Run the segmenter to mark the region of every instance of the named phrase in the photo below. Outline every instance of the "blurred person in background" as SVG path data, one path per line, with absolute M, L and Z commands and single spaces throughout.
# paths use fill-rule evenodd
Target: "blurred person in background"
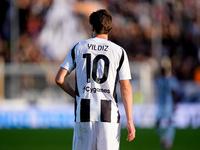
M 157 97 L 157 113 L 156 117 L 157 121 L 156 126 L 157 124 L 157 132 L 159 136 L 161 146 L 166 149 L 170 149 L 173 145 L 175 134 L 175 128 L 173 122 L 173 118 L 175 107 L 177 100 L 178 96 L 178 92 L 179 84 L 175 77 L 172 75 L 171 66 L 171 59 L 167 57 L 163 57 L 161 61 L 161 75 L 156 79 Z
M 68 51 L 65 50 L 72 48 L 73 44 L 88 38 L 88 36 L 84 29 L 84 28 L 79 16 L 75 13 L 74 9 L 75 5 L 75 1 L 67 0 L 53 0 L 52 5 L 49 10 L 46 14 L 43 27 L 38 37 L 38 42 L 37 40 L 38 47 L 39 45 L 40 52 L 43 56 L 44 57 L 49 58 L 50 61 L 59 63 L 64 60 L 68 52 Z
M 103 9 L 97 11 L 92 13 L 89 18 L 90 26 L 92 33 L 92 38 L 86 40 L 78 43 L 71 48 L 60 68 L 55 79 L 57 84 L 68 94 L 75 98 L 75 123 L 73 143 L 73 150 L 87 149 L 88 150 L 119 150 L 120 134 L 120 117 L 117 103 L 116 86 L 117 81 L 120 80 L 120 86 L 122 98 L 124 105 L 127 118 L 127 126 L 128 134 L 127 141 L 132 141 L 135 137 L 135 129 L 132 116 L 132 89 L 129 80 L 131 77 L 128 59 L 125 50 L 121 47 L 108 40 L 108 34 L 112 27 L 112 17 L 109 12 Z M 74 90 L 65 78 L 76 68 L 76 86 Z

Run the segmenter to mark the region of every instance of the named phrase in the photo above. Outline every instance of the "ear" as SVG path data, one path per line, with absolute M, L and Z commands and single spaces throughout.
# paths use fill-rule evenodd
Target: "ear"
M 92 30 L 94 33 L 95 30 L 93 26 L 92 25 Z
M 93 26 L 94 25 L 90 25 L 91 31 L 94 32 L 95 30 Z

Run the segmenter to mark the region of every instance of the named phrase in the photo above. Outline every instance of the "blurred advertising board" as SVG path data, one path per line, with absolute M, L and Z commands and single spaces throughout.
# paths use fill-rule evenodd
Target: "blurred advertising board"
M 29 104 L 24 100 L 7 100 L 0 103 L 0 128 L 4 129 L 21 128 L 73 128 L 74 124 L 74 104 L 70 103 L 49 103 Z M 200 128 L 200 104 L 178 104 L 175 114 L 173 118 L 174 123 L 177 128 L 186 128 L 190 127 L 195 128 Z M 133 113 L 134 123 L 136 127 L 145 128 L 151 128 L 155 127 L 156 119 L 155 120 L 156 108 L 156 104 L 137 104 L 133 106 Z M 121 125 L 123 128 L 126 127 L 126 117 L 122 102 L 118 104 L 121 117 Z

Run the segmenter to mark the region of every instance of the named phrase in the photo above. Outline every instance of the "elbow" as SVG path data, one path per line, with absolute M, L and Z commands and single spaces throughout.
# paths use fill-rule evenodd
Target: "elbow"
M 60 69 L 57 74 L 55 78 L 56 85 L 57 83 L 59 86 L 63 84 L 65 81 L 66 76 L 69 74 L 67 70 L 60 68 Z
M 60 82 L 56 77 L 55 79 L 55 83 L 58 85 Z
M 57 85 L 61 85 L 63 82 L 64 81 L 56 76 L 55 81 L 55 82 Z

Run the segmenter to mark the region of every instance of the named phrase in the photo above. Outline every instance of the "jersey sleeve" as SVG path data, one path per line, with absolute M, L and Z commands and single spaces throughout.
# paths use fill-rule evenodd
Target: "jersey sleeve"
M 75 56 L 74 58 L 75 54 L 75 49 L 76 45 L 72 47 L 68 53 L 65 60 L 64 61 L 61 65 L 61 67 L 66 69 L 66 71 L 67 69 L 70 74 L 73 70 L 74 70 L 76 65 L 75 64 Z
M 122 80 L 131 79 L 131 75 L 129 63 L 127 55 L 124 49 L 122 49 L 122 54 L 123 52 L 121 60 L 122 59 L 121 61 L 120 59 L 120 63 L 122 63 L 118 73 L 119 73 L 119 80 Z

